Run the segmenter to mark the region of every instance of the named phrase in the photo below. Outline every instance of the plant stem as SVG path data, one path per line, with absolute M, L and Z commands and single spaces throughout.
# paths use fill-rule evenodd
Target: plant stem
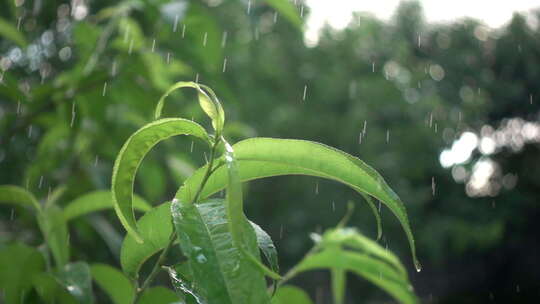
M 141 287 L 136 289 L 135 295 L 132 303 L 134 304 L 137 302 L 144 290 L 148 288 L 159 272 L 162 266 L 166 259 L 167 255 L 175 240 L 177 235 L 173 232 L 170 237 L 169 241 L 164 249 L 161 253 L 158 259 L 154 265 L 150 273 L 143 283 Z M 211 148 L 210 157 L 207 169 L 199 187 L 192 201 L 191 200 L 191 204 L 195 203 L 198 199 L 202 190 L 208 179 L 213 171 L 213 164 L 217 147 L 221 139 L 219 137 L 214 143 Z

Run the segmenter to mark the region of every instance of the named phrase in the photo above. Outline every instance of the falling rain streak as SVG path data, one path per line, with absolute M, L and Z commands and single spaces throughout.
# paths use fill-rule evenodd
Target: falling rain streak
M 73 127 L 75 119 L 76 114 L 75 109 L 75 104 L 73 101 L 72 105 L 72 109 L 71 114 L 72 114 L 71 118 L 70 127 Z
M 107 82 L 104 82 L 104 84 L 102 92 L 102 96 L 105 96 L 106 95 L 107 87 Z
M 435 182 L 435 178 L 433 177 L 432 176 L 432 181 L 431 185 L 432 191 L 432 195 L 435 196 L 436 186 Z
M 223 49 L 226 45 L 228 36 L 228 32 L 226 31 L 224 31 L 222 35 L 221 44 L 221 46 Z
M 307 88 L 307 83 L 304 87 L 303 94 L 303 96 L 302 100 L 304 101 L 306 100 Z
M 227 66 L 227 58 L 224 58 L 223 66 L 222 68 L 222 72 L 225 73 Z
M 386 136 L 386 143 L 389 143 L 390 133 L 389 129 L 388 131 L 387 129 Z

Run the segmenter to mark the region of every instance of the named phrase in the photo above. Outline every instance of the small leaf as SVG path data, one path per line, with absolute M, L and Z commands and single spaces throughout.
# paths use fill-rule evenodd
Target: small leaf
M 10 23 L 4 19 L 0 17 L 0 37 L 3 37 L 14 42 L 19 46 L 23 48 L 27 47 L 27 43 L 26 39 L 22 33 L 17 28 L 14 24 Z
M 113 170 L 112 181 L 112 189 L 114 206 L 118 217 L 126 229 L 138 242 L 142 242 L 142 239 L 138 232 L 133 209 L 133 185 L 137 170 L 144 157 L 150 150 L 155 145 L 161 141 L 176 135 L 191 135 L 201 139 L 206 142 L 211 143 L 209 137 L 205 130 L 198 124 L 189 120 L 181 119 L 162 119 L 146 125 L 134 133 L 126 142 L 118 154 Z
M 35 209 L 35 211 L 41 210 L 41 206 L 33 194 L 24 189 L 24 188 L 12 185 L 0 185 L 0 203 L 7 203 L 16 205 L 21 206 L 27 208 L 29 207 Z
M 139 219 L 138 224 L 141 239 L 145 242 L 141 243 L 137 242 L 131 234 L 127 234 L 122 244 L 120 256 L 120 260 L 123 271 L 131 278 L 137 278 L 139 270 L 143 263 L 154 254 L 165 248 L 173 231 L 170 208 L 170 203 L 164 203 L 148 212 Z
M 212 200 L 200 204 L 182 203 L 173 200 L 171 211 L 182 251 L 187 257 L 193 271 L 193 280 L 195 284 L 195 290 L 201 299 L 208 303 L 230 304 L 235 303 L 269 303 L 265 279 L 259 268 L 245 258 L 244 254 L 233 244 L 233 240 L 227 220 L 225 204 L 222 200 Z M 253 257 L 259 257 L 255 233 L 244 235 L 246 239 L 247 250 Z M 244 225 L 249 226 L 248 222 L 244 220 Z
M 308 294 L 303 290 L 299 288 L 292 286 L 283 286 L 278 288 L 275 294 L 272 299 L 271 303 L 274 304 L 311 304 L 313 303 L 310 298 Z
M 45 261 L 42 255 L 35 249 L 23 244 L 15 243 L 15 244 L 5 247 L 0 250 L 0 288 L 3 292 L 5 300 L 7 304 L 18 303 L 23 303 L 26 295 L 32 287 L 32 282 L 30 278 L 34 275 L 45 271 Z
M 69 221 L 83 215 L 94 212 L 114 208 L 112 195 L 111 191 L 98 190 L 98 191 L 89 192 L 79 197 L 67 204 L 63 211 L 66 221 Z M 133 205 L 134 209 L 144 212 L 150 211 L 151 207 L 145 200 L 134 194 L 133 201 Z
M 68 230 L 66 221 L 63 214 L 62 210 L 58 207 L 54 205 L 51 205 L 38 214 L 38 223 L 49 248 L 51 251 L 57 266 L 62 267 L 68 262 L 69 258 Z
M 196 303 L 203 303 L 197 294 L 193 289 L 193 284 L 184 279 L 174 268 L 170 267 L 166 267 L 173 286 L 176 292 L 182 300 L 187 303 L 195 302 Z M 190 263 L 182 263 L 188 265 Z M 188 301 L 185 301 L 187 297 Z
M 140 298 L 137 302 L 137 304 L 171 304 L 178 303 L 178 298 L 176 294 L 172 290 L 159 286 L 157 287 L 150 288 L 143 293 Z
M 89 304 L 94 302 L 92 290 L 90 269 L 87 263 L 83 262 L 76 262 L 65 265 L 60 271 L 57 276 L 60 282 L 67 290 L 70 293 L 77 299 L 79 303 Z
M 415 266 L 419 271 L 420 265 L 417 260 L 414 239 L 404 204 L 397 195 L 387 184 L 379 173 L 358 158 L 336 149 L 319 143 L 300 140 L 265 138 L 254 138 L 239 142 L 233 146 L 238 164 L 240 177 L 242 182 L 267 177 L 285 175 L 307 175 L 325 178 L 340 182 L 359 192 L 368 194 L 376 198 L 388 207 L 399 220 L 408 238 Z M 227 168 L 219 167 L 209 178 L 200 196 L 203 200 L 227 186 Z M 183 185 L 176 194 L 176 198 L 182 201 L 190 201 L 202 179 L 206 166 L 196 171 Z
M 90 267 L 91 271 L 92 277 L 99 287 L 104 290 L 115 304 L 131 304 L 134 296 L 134 289 L 132 284 L 129 279 L 116 269 L 108 265 L 102 264 L 95 264 Z
M 213 128 L 215 129 L 217 134 L 220 135 L 223 128 L 225 118 L 223 109 L 216 95 L 209 87 L 192 82 L 186 82 L 182 81 L 176 83 L 167 90 L 162 96 L 158 102 L 157 106 L 156 106 L 154 118 L 158 119 L 161 115 L 165 100 L 165 98 L 169 95 L 174 91 L 181 88 L 193 88 L 197 90 L 198 97 L 199 103 L 204 112 L 209 116 L 212 121 Z M 210 98 L 207 93 L 203 90 L 207 90 L 211 96 Z

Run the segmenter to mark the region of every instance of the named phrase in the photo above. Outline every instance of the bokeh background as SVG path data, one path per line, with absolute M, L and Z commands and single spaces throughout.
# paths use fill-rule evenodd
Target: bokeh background
M 380 243 L 400 256 L 423 303 L 536 303 L 540 297 L 540 209 L 540 9 L 517 13 L 495 29 L 479 20 L 463 18 L 442 22 L 427 22 L 420 2 L 404 1 L 384 20 L 367 13 L 356 13 L 344 28 L 325 27 L 315 33 L 305 27 L 316 1 L 150 0 L 130 1 L 78 0 L 8 0 L 0 3 L 0 183 L 24 186 L 44 200 L 59 187 L 67 187 L 59 202 L 63 204 L 88 191 L 110 188 L 112 164 L 123 142 L 139 127 L 152 120 L 153 109 L 161 94 L 177 80 L 196 80 L 212 87 L 222 99 L 228 122 L 225 133 L 233 142 L 255 136 L 308 139 L 334 146 L 359 157 L 378 170 L 406 203 L 424 270 L 414 271 L 405 237 L 396 219 L 382 206 L 384 236 Z M 334 226 L 344 214 L 347 200 L 358 202 L 351 224 L 375 239 L 375 221 L 368 208 L 354 192 L 336 183 L 305 177 L 283 177 L 252 182 L 246 188 L 247 215 L 270 233 L 278 247 L 282 269 L 289 269 L 312 245 L 309 234 Z M 155 205 L 170 199 L 184 179 L 204 162 L 203 146 L 178 138 L 163 143 L 148 155 L 137 178 L 135 191 Z M 74 258 L 118 266 L 118 246 L 125 233 L 112 211 L 78 219 L 69 229 Z M 28 212 L 0 205 L 0 245 L 19 240 L 35 246 L 43 242 Z M 391 298 L 365 281 L 350 276 L 346 303 L 389 303 Z M 306 289 L 317 303 L 331 303 L 328 272 L 310 272 L 292 282 Z M 176 92 L 165 107 L 165 114 L 207 121 L 190 92 Z M 168 284 L 164 276 L 159 283 Z

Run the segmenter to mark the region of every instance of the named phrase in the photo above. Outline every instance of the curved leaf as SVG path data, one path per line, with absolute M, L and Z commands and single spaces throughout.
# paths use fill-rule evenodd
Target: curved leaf
M 77 198 L 66 205 L 63 211 L 66 221 L 69 221 L 80 216 L 86 215 L 86 214 L 107 209 L 114 208 L 114 205 L 111 191 L 101 190 L 90 192 Z M 134 194 L 133 201 L 133 208 L 140 211 L 145 212 L 149 211 L 151 207 L 145 200 Z
M 310 298 L 308 294 L 303 290 L 299 288 L 292 286 L 285 286 L 278 288 L 275 294 L 272 299 L 271 304 L 287 304 L 291 303 L 298 304 L 311 304 L 313 303 Z
M 302 24 L 302 20 L 295 6 L 288 0 L 265 0 L 266 3 L 274 8 L 278 12 L 284 16 L 290 22 L 295 26 L 301 29 Z
M 118 154 L 113 170 L 112 181 L 112 187 L 113 199 L 115 210 L 120 220 L 126 229 L 137 241 L 142 242 L 142 239 L 138 232 L 135 220 L 132 201 L 133 199 L 133 185 L 137 170 L 144 157 L 150 150 L 155 145 L 161 141 L 176 135 L 191 135 L 210 143 L 210 139 L 204 128 L 192 121 L 178 118 L 171 119 L 162 119 L 148 124 L 136 131 L 126 142 Z
M 127 234 L 122 244 L 120 255 L 120 260 L 123 271 L 131 278 L 137 278 L 139 270 L 142 265 L 146 260 L 166 246 L 173 231 L 170 208 L 170 203 L 164 203 L 148 212 L 139 219 L 138 224 L 140 235 L 143 243 L 137 242 L 132 234 Z
M 294 273 L 318 269 L 329 269 L 332 274 L 334 297 L 337 304 L 343 300 L 345 283 L 345 272 L 350 271 L 364 278 L 378 286 L 387 292 L 402 303 L 411 304 L 418 303 L 407 277 L 400 267 L 396 267 L 390 253 L 384 254 L 385 250 L 373 241 L 366 243 L 364 237 L 354 229 L 348 228 L 330 230 L 324 234 L 321 241 L 317 244 L 315 253 L 307 255 L 292 271 Z
M 64 286 L 70 294 L 77 299 L 79 303 L 85 304 L 89 304 L 94 302 L 92 290 L 91 277 L 90 269 L 87 263 L 83 262 L 76 262 L 68 264 L 63 267 L 58 274 L 58 278 L 60 283 Z
M 22 33 L 22 32 L 18 30 L 16 26 L 10 23 L 6 20 L 2 18 L 0 18 L 0 36 L 5 38 L 14 42 L 19 46 L 23 48 L 27 47 L 27 42 L 25 37 Z
M 16 205 L 24 207 L 31 207 L 37 211 L 41 210 L 41 206 L 37 200 L 32 193 L 21 187 L 13 185 L 0 185 L 0 203 L 7 203 Z
M 276 248 L 271 238 L 260 226 L 253 222 L 249 221 L 255 232 L 257 239 L 258 247 L 262 252 L 270 266 L 271 270 L 276 273 L 279 273 L 279 269 L 278 256 Z
M 234 245 L 227 219 L 225 203 L 221 200 L 214 200 L 198 204 L 181 203 L 174 199 L 171 207 L 171 211 L 182 251 L 187 256 L 193 272 L 193 280 L 195 284 L 195 291 L 201 299 L 208 303 L 230 304 L 235 303 L 269 303 L 269 298 L 266 289 L 266 280 L 258 267 L 246 258 L 244 254 Z M 247 246 L 246 251 L 253 256 L 259 257 L 255 234 L 244 234 Z M 249 226 L 248 221 L 243 221 L 244 225 Z
M 106 264 L 95 264 L 90 267 L 92 277 L 99 287 L 104 290 L 115 304 L 131 304 L 134 296 L 134 289 L 132 284 L 129 279 L 116 269 Z
M 213 128 L 215 129 L 217 134 L 221 134 L 223 127 L 225 118 L 223 109 L 214 91 L 207 86 L 198 84 L 194 82 L 189 82 L 179 81 L 172 86 L 161 96 L 155 109 L 154 118 L 158 119 L 161 115 L 165 100 L 166 97 L 176 90 L 182 88 L 193 88 L 197 90 L 199 103 L 204 112 L 209 116 L 212 121 Z M 208 93 L 204 91 L 208 91 Z
M 379 173 L 359 159 L 337 149 L 318 143 L 300 140 L 265 138 L 255 138 L 242 141 L 233 146 L 238 164 L 241 181 L 247 181 L 260 178 L 284 175 L 310 175 L 334 180 L 347 185 L 357 191 L 371 195 L 381 201 L 393 212 L 400 222 L 408 238 L 415 266 L 420 271 L 420 265 L 417 261 L 413 235 L 404 205 L 398 196 L 387 184 Z M 202 200 L 224 188 L 227 184 L 227 175 L 226 168 L 220 167 L 209 178 L 200 196 Z M 184 184 L 175 195 L 181 201 L 191 201 L 193 194 L 200 183 L 206 167 L 201 167 Z

